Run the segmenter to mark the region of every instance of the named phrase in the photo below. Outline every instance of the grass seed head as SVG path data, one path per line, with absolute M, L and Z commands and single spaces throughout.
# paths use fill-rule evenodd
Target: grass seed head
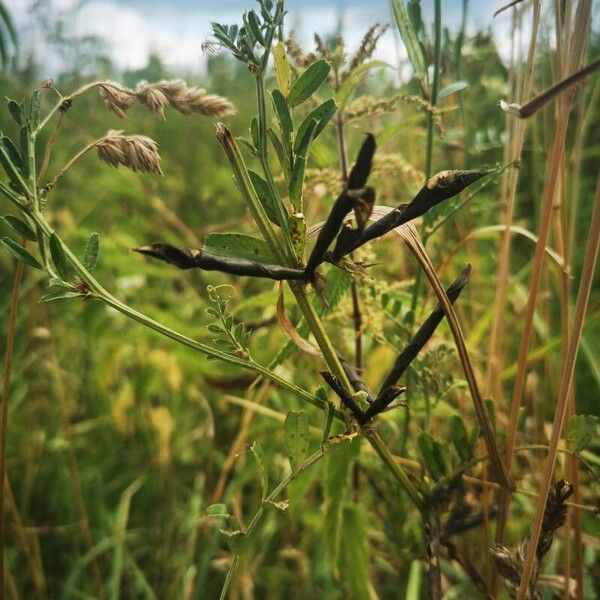
M 116 167 L 123 165 L 135 171 L 162 174 L 160 163 L 161 159 L 158 150 L 158 144 L 149 137 L 140 135 L 132 135 L 128 136 L 117 130 L 112 130 L 96 144 L 97 153 L 99 158 L 111 166 Z

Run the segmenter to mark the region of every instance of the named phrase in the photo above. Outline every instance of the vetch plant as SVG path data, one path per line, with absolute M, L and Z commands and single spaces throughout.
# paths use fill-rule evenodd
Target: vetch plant
M 55 133 L 80 95 L 97 88 L 108 108 L 120 119 L 137 103 L 161 118 L 169 107 L 185 115 L 199 114 L 219 118 L 232 114 L 235 107 L 226 99 L 188 86 L 182 81 L 141 82 L 134 90 L 110 81 L 93 82 L 64 97 L 48 81 L 21 104 L 11 99 L 7 106 L 20 131 L 18 143 L 4 135 L 0 140 L 0 161 L 8 182 L 0 182 L 0 193 L 14 204 L 21 217 L 7 216 L 4 220 L 16 235 L 1 242 L 18 261 L 46 273 L 51 290 L 44 301 L 76 298 L 100 301 L 150 329 L 208 357 L 251 371 L 323 412 L 321 446 L 313 455 L 308 454 L 309 421 L 305 412 L 292 410 L 285 419 L 284 430 L 291 471 L 269 492 L 268 469 L 259 445 L 250 446 L 260 473 L 261 501 L 248 525 L 242 526 L 223 503 L 213 504 L 205 513 L 220 524 L 233 553 L 220 597 L 225 598 L 239 562 L 266 509 L 287 510 L 280 496 L 288 485 L 326 456 L 334 461 L 350 448 L 358 453 L 364 439 L 403 493 L 401 501 L 409 503 L 421 529 L 430 598 L 442 598 L 440 557 L 456 561 L 480 592 L 490 595 L 485 580 L 450 540 L 452 536 L 480 525 L 482 517 L 466 508 L 463 475 L 482 460 L 489 460 L 494 481 L 508 491 L 513 487 L 498 451 L 492 412 L 483 401 L 453 306 L 470 279 L 470 264 L 445 290 L 412 222 L 488 175 L 490 170 L 445 170 L 427 178 L 413 198 L 394 207 L 378 206 L 372 175 L 377 158 L 377 136 L 367 132 L 351 167 L 347 160 L 346 127 L 351 120 L 392 108 L 392 104 L 350 103 L 366 71 L 380 65 L 371 58 L 382 29 L 371 28 L 354 56 L 347 60 L 342 42 L 332 48 L 317 37 L 317 55 L 303 55 L 294 40 L 283 42 L 284 7 L 282 1 L 260 0 L 258 10 L 244 13 L 242 25 L 213 24 L 214 41 L 246 67 L 255 84 L 257 109 L 249 124 L 249 137 L 236 137 L 222 121 L 216 125 L 216 137 L 229 162 L 236 185 L 261 237 L 238 232 L 208 234 L 201 249 L 174 245 L 161 241 L 143 240 L 134 251 L 184 270 L 195 269 L 276 281 L 281 288 L 277 319 L 292 344 L 319 356 L 319 372 L 327 387 L 313 392 L 281 376 L 273 367 L 261 364 L 253 358 L 251 330 L 228 313 L 228 287 L 209 286 L 211 343 L 199 342 L 152 319 L 116 298 L 93 275 L 100 248 L 98 233 L 91 236 L 81 259 L 48 222 L 46 210 L 64 175 L 91 149 L 106 165 L 162 175 L 158 144 L 146 136 L 113 130 L 83 148 L 46 183 L 45 175 L 56 134 L 51 136 L 38 166 L 39 135 L 56 118 Z M 399 353 L 374 394 L 365 383 L 361 366 L 360 279 L 370 266 L 357 258 L 360 249 L 392 232 L 400 235 L 434 290 L 438 304 Z M 391 408 L 407 404 L 400 381 L 446 316 L 452 332 L 478 419 L 469 429 L 458 415 L 448 420 L 451 447 L 443 444 L 424 429 L 414 442 L 420 458 L 416 472 L 394 456 L 378 430 L 378 417 Z M 306 178 L 318 138 L 331 128 L 335 131 L 339 160 L 339 189 L 323 223 L 307 223 Z M 352 295 L 356 354 L 353 366 L 335 345 L 322 320 L 332 300 L 328 283 L 341 273 L 352 283 L 343 291 Z M 292 324 L 285 312 L 283 287 L 288 285 L 303 318 Z M 505 548 L 496 548 L 503 574 L 516 572 L 515 562 Z M 560 492 L 558 515 L 547 524 L 546 546 L 560 523 L 565 492 Z M 60 97 L 47 114 L 41 116 L 41 96 L 48 89 Z M 439 116 L 434 105 L 419 100 L 433 127 Z M 268 91 L 266 83 L 271 55 L 274 59 L 276 86 Z M 481 435 L 488 455 L 477 459 L 476 446 Z M 389 504 L 398 503 L 395 489 L 384 489 Z M 348 470 L 355 456 L 349 455 L 342 467 Z M 307 338 L 313 335 L 317 349 Z M 249 167 L 257 162 L 260 172 Z

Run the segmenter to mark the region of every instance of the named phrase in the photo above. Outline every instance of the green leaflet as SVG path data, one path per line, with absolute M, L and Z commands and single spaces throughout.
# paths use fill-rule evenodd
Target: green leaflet
M 293 149 L 295 153 L 298 153 L 306 133 L 310 126 L 312 120 L 317 122 L 312 138 L 313 140 L 317 138 L 329 122 L 337 110 L 337 105 L 333 99 L 329 99 L 309 113 L 300 126 L 298 131 Z
M 202 249 L 213 254 L 224 257 L 233 258 L 240 258 L 265 263 L 275 263 L 274 258 L 265 241 L 260 238 L 246 234 L 236 233 L 210 233 L 204 240 Z
M 427 68 L 424 55 L 418 39 L 417 33 L 407 11 L 403 0 L 391 0 L 393 12 L 397 27 L 405 46 L 416 77 L 420 82 L 425 89 L 428 83 Z
M 97 264 L 99 253 L 99 235 L 97 232 L 93 232 L 88 239 L 85 250 L 84 255 L 83 262 L 84 266 L 88 271 L 92 272 Z
M 270 221 L 274 224 L 279 226 L 277 207 L 275 203 L 279 200 L 274 198 L 271 193 L 267 183 L 259 174 L 252 170 L 248 170 L 249 177 L 256 193 Z
M 570 451 L 574 453 L 578 453 L 587 448 L 595 438 L 598 417 L 591 415 L 574 415 L 569 421 L 566 428 L 567 446 Z
M 45 268 L 28 252 L 16 242 L 10 238 L 5 237 L 0 240 L 1 244 L 12 254 L 14 258 L 29 266 L 42 270 Z
M 304 411 L 290 410 L 287 416 L 284 425 L 286 447 L 293 475 L 297 475 L 307 456 L 309 444 L 309 428 L 308 417 Z
M 7 215 L 1 218 L 3 222 L 19 236 L 28 240 L 36 242 L 37 238 L 36 234 L 26 222 L 18 218 L 11 215 Z
M 449 420 L 449 426 L 451 438 L 456 451 L 461 461 L 466 462 L 472 458 L 473 450 L 468 434 L 462 419 L 457 415 L 452 415 Z
M 60 277 L 61 277 L 63 281 L 69 281 L 70 275 L 68 264 L 62 245 L 55 233 L 50 236 L 49 243 L 50 252 L 54 264 Z
M 329 63 L 323 59 L 321 59 L 310 65 L 306 70 L 293 84 L 288 99 L 288 105 L 293 108 L 310 98 L 327 78 L 331 67 Z

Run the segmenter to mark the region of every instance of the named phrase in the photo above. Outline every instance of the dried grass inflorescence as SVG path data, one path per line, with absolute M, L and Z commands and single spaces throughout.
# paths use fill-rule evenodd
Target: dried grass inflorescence
M 158 150 L 158 144 L 149 137 L 140 135 L 124 135 L 122 131 L 110 130 L 96 145 L 98 157 L 109 165 L 116 167 L 123 165 L 135 171 L 162 174 L 160 163 L 161 159 Z
M 154 114 L 164 118 L 164 108 L 170 106 L 182 114 L 189 115 L 196 113 L 221 118 L 235 113 L 235 107 L 230 101 L 223 97 L 207 93 L 203 89 L 188 86 L 184 80 L 165 80 L 151 84 L 145 81 L 140 82 L 134 90 L 125 87 L 113 82 L 103 82 L 98 85 L 108 108 L 121 118 L 125 118 L 125 112 L 137 101 Z

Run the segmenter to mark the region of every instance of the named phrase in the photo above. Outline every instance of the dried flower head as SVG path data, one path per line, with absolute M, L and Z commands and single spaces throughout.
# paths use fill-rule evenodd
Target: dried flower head
M 132 135 L 128 136 L 117 130 L 110 130 L 96 145 L 98 157 L 105 162 L 114 167 L 123 165 L 135 171 L 162 174 L 160 166 L 160 156 L 158 152 L 158 144 L 149 137 L 140 135 Z
M 129 109 L 136 101 L 136 97 L 133 91 L 118 84 L 113 82 L 102 82 L 99 86 L 101 94 L 107 107 L 120 118 L 125 118 L 125 111 Z
M 170 81 L 162 81 L 145 87 L 145 92 L 151 88 L 161 93 L 175 110 L 185 115 L 189 115 L 195 113 L 199 113 L 220 118 L 235 113 L 235 107 L 230 101 L 223 97 L 217 95 L 207 94 L 205 90 L 195 87 L 188 87 L 186 83 L 182 80 L 172 80 Z
M 163 92 L 155 85 L 142 81 L 136 87 L 135 94 L 138 100 L 154 114 L 164 118 L 164 107 L 169 103 L 167 98 Z

